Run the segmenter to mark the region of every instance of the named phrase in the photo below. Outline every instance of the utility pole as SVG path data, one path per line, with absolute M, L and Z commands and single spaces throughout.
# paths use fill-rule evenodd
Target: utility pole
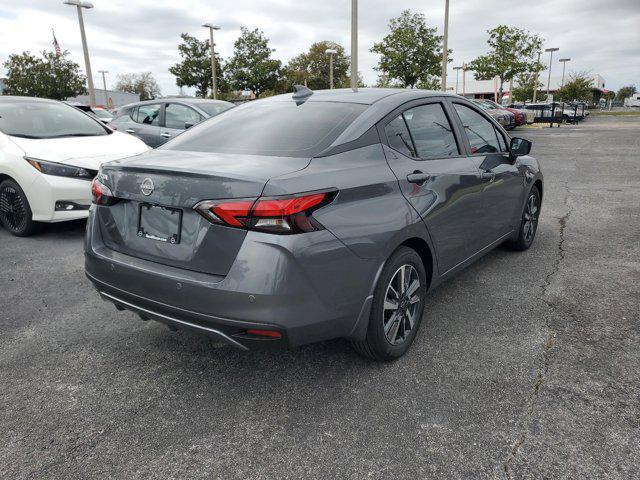
M 535 104 L 537 100 L 537 93 L 539 78 L 539 71 L 541 52 L 539 51 L 537 56 L 536 69 L 534 84 L 533 97 L 533 103 Z
M 212 80 L 212 90 L 213 98 L 217 100 L 217 89 L 216 66 L 215 55 L 214 40 L 213 31 L 222 29 L 220 26 L 210 23 L 204 23 L 202 26 L 209 29 L 210 37 L 211 58 Z
M 566 66 L 566 63 L 572 59 L 568 58 L 561 58 L 563 59 L 559 59 L 559 62 L 563 63 L 563 71 L 562 76 L 561 89 L 564 85 L 565 73 Z
M 358 87 L 358 17 L 358 0 L 352 0 L 351 17 L 351 74 L 350 85 L 353 91 L 357 93 Z
M 62 3 L 69 5 L 76 6 L 79 23 L 84 56 L 88 90 L 90 107 L 95 107 L 96 103 L 94 87 L 90 63 L 89 55 L 86 38 L 82 10 L 84 8 L 89 9 L 93 8 L 93 4 L 89 2 L 81 0 L 66 0 Z
M 464 62 L 462 65 L 462 95 L 464 98 L 465 94 L 465 86 L 466 72 L 466 68 L 467 66 Z
M 448 50 L 448 33 L 449 11 L 449 0 L 445 0 L 445 11 L 444 28 L 443 47 L 443 51 L 441 73 L 441 90 L 446 92 L 446 85 Z
M 552 64 L 553 52 L 559 50 L 559 48 L 553 47 L 554 48 L 549 48 L 545 49 L 546 52 L 550 52 L 549 70 L 548 74 L 547 91 L 547 102 L 550 94 L 550 83 Z
M 108 95 L 107 91 L 105 74 L 110 72 L 104 70 L 99 70 L 98 72 L 102 74 L 103 83 L 103 87 L 105 99 L 105 103 L 104 104 L 105 108 L 108 108 Z
M 326 49 L 324 54 L 328 54 L 330 58 L 330 70 L 329 75 L 330 79 L 329 81 L 330 85 L 330 89 L 334 89 L 334 62 L 333 55 L 337 53 L 337 49 Z

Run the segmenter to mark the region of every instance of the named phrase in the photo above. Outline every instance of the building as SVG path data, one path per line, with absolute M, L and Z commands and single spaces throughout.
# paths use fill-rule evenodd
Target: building
M 498 96 L 499 82 L 497 78 L 495 80 L 474 80 L 472 71 L 466 71 L 464 86 L 464 96 L 468 98 L 486 98 L 493 99 Z M 590 103 L 597 104 L 604 93 L 609 92 L 605 88 L 605 79 L 596 73 L 592 78 L 593 97 Z M 451 74 L 447 76 L 447 90 L 455 92 L 462 95 L 463 89 L 462 73 L 459 73 L 456 92 L 456 76 Z M 562 85 L 562 75 L 554 76 L 552 74 L 549 84 L 549 90 L 551 94 L 555 93 Z M 543 83 L 542 91 L 546 91 L 548 78 L 544 72 L 540 72 L 540 83 Z M 509 91 L 509 82 L 505 82 L 503 86 L 503 95 L 508 97 Z M 569 76 L 565 75 L 565 83 Z M 514 79 L 514 87 L 518 85 Z M 539 101 L 545 101 L 542 97 Z
M 97 106 L 105 108 L 113 108 L 140 101 L 139 95 L 125 92 L 110 90 L 106 90 L 106 96 L 105 94 L 105 90 L 101 89 L 95 89 L 96 102 Z M 69 98 L 66 100 L 78 102 L 84 104 L 89 104 L 89 95 L 80 95 L 75 97 Z

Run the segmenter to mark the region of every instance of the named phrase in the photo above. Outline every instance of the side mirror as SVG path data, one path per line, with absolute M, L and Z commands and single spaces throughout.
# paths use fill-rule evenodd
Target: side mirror
M 194 124 L 190 122 L 186 122 L 185 125 L 185 129 L 188 129 L 195 125 Z
M 524 155 L 528 155 L 531 151 L 532 143 L 525 139 L 516 137 L 511 139 L 509 151 L 511 156 L 515 158 L 515 157 Z

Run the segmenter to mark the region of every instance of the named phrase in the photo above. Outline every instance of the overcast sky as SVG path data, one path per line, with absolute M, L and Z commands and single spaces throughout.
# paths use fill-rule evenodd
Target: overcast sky
M 119 73 L 152 71 L 165 95 L 178 93 L 174 78 L 166 69 L 179 59 L 177 48 L 180 33 L 187 32 L 202 39 L 207 38 L 208 32 L 199 26 L 206 20 L 223 26 L 216 36 L 217 49 L 224 58 L 230 56 L 241 25 L 263 30 L 275 49 L 274 56 L 284 62 L 308 48 L 314 41 L 329 40 L 339 42 L 349 50 L 350 20 L 350 0 L 93 0 L 95 8 L 85 12 L 85 23 L 96 87 L 103 85 L 96 71 L 108 69 L 107 83 L 110 88 Z M 455 66 L 486 51 L 486 30 L 500 24 L 512 25 L 538 33 L 545 38 L 545 47 L 559 47 L 561 57 L 571 57 L 567 71 L 585 71 L 603 76 L 610 90 L 633 82 L 640 88 L 640 0 L 539 0 L 535 1 L 479 0 L 450 0 L 450 43 Z M 52 27 L 63 50 L 69 50 L 72 58 L 84 68 L 79 30 L 75 8 L 62 4 L 62 0 L 0 0 L 0 64 L 12 53 L 52 49 Z M 388 32 L 388 20 L 408 8 L 426 15 L 428 24 L 443 32 L 444 0 L 415 1 L 403 0 L 359 0 L 360 71 L 368 85 L 376 81 L 377 56 L 369 52 L 370 47 Z M 554 60 L 554 69 L 559 72 L 559 64 Z

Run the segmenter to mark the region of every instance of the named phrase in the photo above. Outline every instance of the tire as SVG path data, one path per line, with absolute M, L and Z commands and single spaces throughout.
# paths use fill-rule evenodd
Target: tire
M 40 228 L 40 224 L 32 220 L 32 212 L 26 196 L 20 186 L 14 180 L 8 179 L 0 183 L 0 222 L 12 235 L 20 237 L 27 237 L 37 232 Z
M 427 286 L 427 278 L 424 265 L 420 257 L 416 251 L 407 247 L 400 247 L 389 258 L 384 267 L 374 291 L 372 307 L 365 339 L 354 343 L 354 347 L 360 354 L 378 361 L 392 361 L 404 355 L 414 340 L 421 322 L 424 309 Z M 405 280 L 404 292 L 399 291 L 403 288 L 400 282 L 403 272 Z M 400 317 L 397 312 L 403 312 Z
M 507 247 L 517 251 L 523 251 L 529 249 L 533 242 L 536 234 L 541 206 L 541 196 L 538 189 L 535 185 L 530 191 L 524 206 L 517 238 L 506 242 Z

